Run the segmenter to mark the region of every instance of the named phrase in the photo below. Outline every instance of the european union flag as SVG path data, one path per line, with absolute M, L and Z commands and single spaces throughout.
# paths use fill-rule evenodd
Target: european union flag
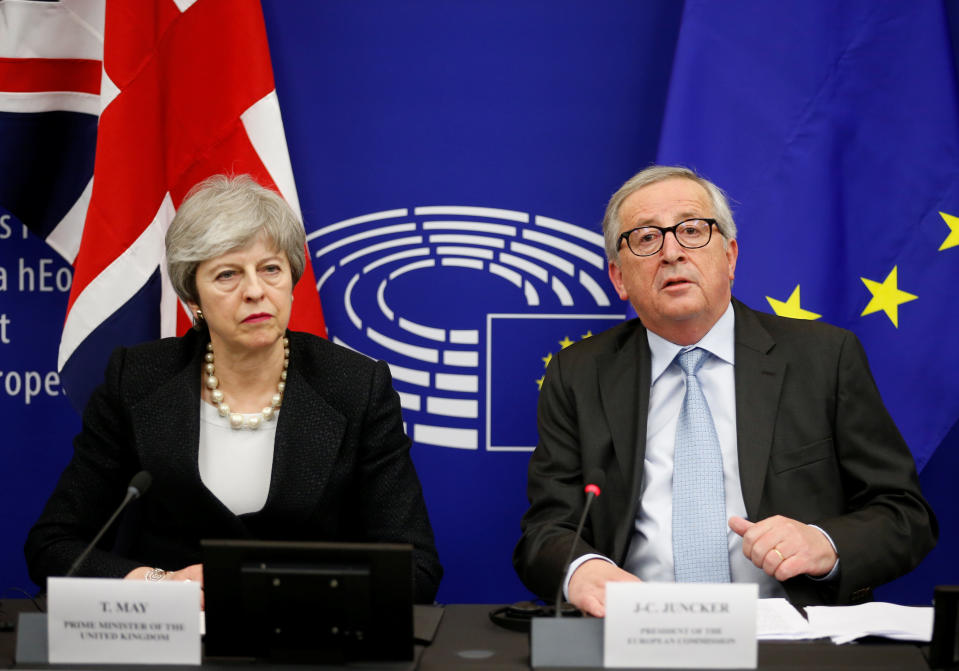
M 905 3 L 898 1 L 727 3 L 686 0 L 659 153 L 659 163 L 689 165 L 728 191 L 739 226 L 740 254 L 734 293 L 753 307 L 792 317 L 819 319 L 853 330 L 862 340 L 884 400 L 922 468 L 959 417 L 959 360 L 952 345 L 959 330 L 959 113 L 956 80 L 944 8 L 940 2 Z
M 622 320 L 623 315 L 594 314 L 491 314 L 487 315 L 489 360 L 488 367 L 488 450 L 493 451 L 532 451 L 537 444 L 536 411 L 538 394 L 543 382 L 546 367 L 555 353 L 577 342 L 609 328 Z

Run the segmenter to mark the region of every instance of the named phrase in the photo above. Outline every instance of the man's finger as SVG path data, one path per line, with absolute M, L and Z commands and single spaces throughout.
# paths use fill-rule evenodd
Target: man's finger
M 605 614 L 605 609 L 602 600 L 594 597 L 587 597 L 584 601 L 582 609 L 585 613 L 594 617 L 602 618 Z
M 780 581 L 784 581 L 798 575 L 807 573 L 805 562 L 796 555 L 788 557 L 778 565 L 773 574 L 773 577 Z
M 729 518 L 728 522 L 729 526 L 734 532 L 740 536 L 742 536 L 755 524 L 741 517 L 735 516 Z
M 754 542 L 751 548 L 750 559 L 756 565 L 766 570 L 768 566 L 768 561 L 773 561 L 773 569 L 786 558 L 787 553 L 783 553 L 781 545 L 784 540 L 784 535 L 780 529 L 774 529 L 765 533 Z
M 780 567 L 785 563 L 787 558 L 782 551 L 774 547 L 762 554 L 762 555 L 756 564 L 766 573 L 771 576 L 775 576 Z

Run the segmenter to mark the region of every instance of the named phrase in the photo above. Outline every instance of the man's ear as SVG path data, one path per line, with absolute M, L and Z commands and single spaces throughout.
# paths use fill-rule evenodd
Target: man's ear
M 628 300 L 628 294 L 623 279 L 621 269 L 617 263 L 609 261 L 608 268 L 609 277 L 621 300 Z
M 733 239 L 728 241 L 725 251 L 728 263 L 729 281 L 731 282 L 734 280 L 736 263 L 738 258 L 738 245 L 737 240 Z

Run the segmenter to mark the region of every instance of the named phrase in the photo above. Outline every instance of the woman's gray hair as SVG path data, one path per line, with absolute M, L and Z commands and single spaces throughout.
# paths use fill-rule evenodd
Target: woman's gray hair
M 632 194 L 643 187 L 673 178 L 684 178 L 695 182 L 704 188 L 710 197 L 713 211 L 713 216 L 724 239 L 724 247 L 728 240 L 735 240 L 737 233 L 736 226 L 724 191 L 708 180 L 700 176 L 692 170 L 681 166 L 664 166 L 654 165 L 643 170 L 626 181 L 613 195 L 608 203 L 602 224 L 607 257 L 610 262 L 618 263 L 619 255 L 617 243 L 620 233 L 621 223 L 619 217 L 619 211 L 624 201 Z
M 305 267 L 305 232 L 302 224 L 285 200 L 276 192 L 260 185 L 249 175 L 230 176 L 214 175 L 197 184 L 190 190 L 173 219 L 165 238 L 168 273 L 175 292 L 183 301 L 199 303 L 195 279 L 197 267 L 203 262 L 246 246 L 261 234 L 287 256 L 291 269 L 293 285 L 300 279 Z

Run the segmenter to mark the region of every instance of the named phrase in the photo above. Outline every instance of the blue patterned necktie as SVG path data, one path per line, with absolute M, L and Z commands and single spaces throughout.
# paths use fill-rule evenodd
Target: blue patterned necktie
M 673 485 L 672 533 L 675 581 L 680 582 L 730 582 L 730 575 L 722 456 L 718 438 L 709 408 L 696 374 L 708 354 L 705 350 L 696 348 L 679 353 L 676 360 L 686 376 L 686 391 L 677 425 L 674 456 Z

